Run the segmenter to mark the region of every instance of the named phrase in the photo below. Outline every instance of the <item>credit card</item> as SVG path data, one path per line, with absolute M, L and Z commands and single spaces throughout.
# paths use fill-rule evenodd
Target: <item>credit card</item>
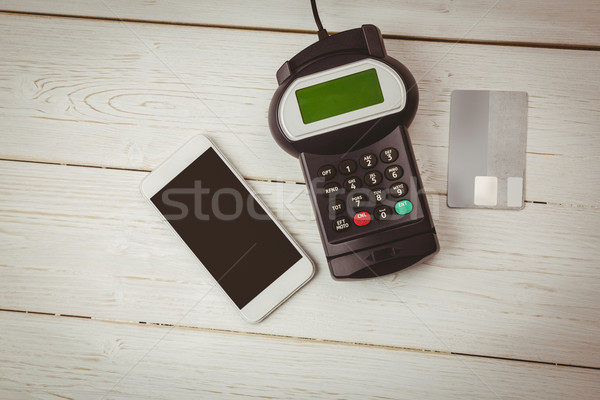
M 451 98 L 448 177 L 448 206 L 459 208 L 518 209 L 524 208 L 527 125 L 527 107 L 528 97 L 526 92 L 466 90 L 454 90 Z

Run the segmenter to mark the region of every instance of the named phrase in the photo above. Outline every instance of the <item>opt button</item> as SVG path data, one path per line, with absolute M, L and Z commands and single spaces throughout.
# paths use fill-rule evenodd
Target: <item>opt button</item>
M 396 213 L 400 215 L 404 215 L 408 214 L 413 210 L 413 206 L 411 202 L 407 200 L 400 200 L 402 201 L 398 201 L 395 205 L 395 209 Z
M 354 223 L 358 226 L 364 226 L 369 224 L 371 220 L 371 217 L 369 213 L 365 211 L 363 211 L 356 214 L 355 213 L 354 219 Z

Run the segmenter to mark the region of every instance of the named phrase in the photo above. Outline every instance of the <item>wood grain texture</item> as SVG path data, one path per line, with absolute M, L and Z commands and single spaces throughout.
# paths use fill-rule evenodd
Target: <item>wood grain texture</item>
M 0 106 L 3 128 L 0 134 L 0 158 L 150 170 L 196 133 L 206 133 L 221 147 L 227 149 L 239 169 L 246 177 L 287 181 L 303 181 L 297 161 L 279 149 L 271 137 L 267 125 L 267 108 L 276 84 L 273 74 L 282 61 L 313 41 L 312 35 L 216 29 L 8 15 L 1 15 Z M 410 131 L 426 189 L 431 193 L 446 194 L 448 128 L 450 93 L 455 89 L 523 90 L 529 92 L 529 119 L 526 200 L 600 206 L 600 188 L 588 185 L 600 174 L 600 141 L 596 132 L 600 122 L 600 78 L 597 72 L 600 53 L 594 52 L 387 40 L 388 51 L 407 65 L 419 81 L 421 102 L 419 111 Z
M 200 132 L 210 136 L 245 176 L 256 179 L 303 182 L 298 163 L 278 148 L 267 131 L 266 110 L 275 85 L 274 72 L 281 62 L 315 40 L 314 35 L 0 14 L 0 158 L 128 169 L 123 171 L 0 160 L 0 308 L 106 319 L 112 322 L 0 311 L 0 398 L 99 398 L 192 398 L 269 397 L 273 398 L 592 399 L 599 392 L 598 370 L 452 355 L 462 353 L 600 368 L 600 278 L 596 272 L 600 251 L 600 189 L 594 183 L 600 171 L 599 52 L 396 40 L 385 40 L 390 54 L 404 62 L 420 81 L 421 105 L 411 133 L 440 236 L 442 252 L 427 263 L 378 280 L 336 283 L 329 276 L 304 184 L 250 182 L 319 266 L 316 278 L 260 325 L 245 324 L 203 271 L 142 199 L 137 188 L 146 171 L 153 168 L 190 137 Z M 525 90 L 530 94 L 526 198 L 553 204 L 527 204 L 524 211 L 450 210 L 445 204 L 449 99 L 454 89 Z M 325 24 L 334 32 L 372 21 L 389 34 L 450 40 L 464 35 L 471 41 L 531 42 L 563 46 L 598 46 L 598 9 L 591 1 L 528 3 L 500 2 L 472 29 L 468 30 L 493 3 L 489 1 L 414 2 L 346 3 L 324 0 L 319 2 Z M 284 29 L 311 29 L 313 25 L 306 2 L 260 2 L 251 13 L 246 2 L 75 2 L 62 0 L 51 3 L 0 1 L 0 9 L 186 23 Z M 405 348 L 439 351 L 446 354 L 409 351 Z
M 355 28 L 367 23 L 378 25 L 384 34 L 450 40 L 464 40 L 576 46 L 600 46 L 600 30 L 598 24 L 600 12 L 594 0 L 578 0 L 567 2 L 556 0 L 543 1 L 489 0 L 410 0 L 399 2 L 391 0 L 379 0 L 375 3 L 364 0 L 349 2 L 341 0 L 319 0 L 318 5 L 322 21 L 327 29 L 332 32 Z M 141 0 L 124 1 L 112 0 L 97 1 L 93 0 L 57 0 L 50 2 L 39 0 L 1 0 L 0 10 L 6 10 L 119 19 L 131 19 L 149 21 L 295 30 L 316 30 L 308 0 L 279 1 L 275 0 L 265 0 L 249 4 L 242 0 L 232 0 L 224 2 L 213 2 L 206 0 L 145 1 Z
M 125 324 L 61 317 L 20 314 L 1 312 L 0 317 L 3 333 L 0 338 L 3 355 L 0 360 L 0 395 L 6 394 L 5 398 L 32 399 L 74 398 L 79 399 L 157 399 L 161 398 L 196 399 L 266 398 L 271 399 L 412 399 L 445 400 L 460 399 L 493 400 L 555 399 L 576 398 L 581 400 L 594 399 L 600 389 L 600 371 L 546 365 L 427 353 L 289 339 L 277 339 L 248 335 L 133 324 Z
M 260 182 L 251 182 L 259 194 L 315 261 L 318 267 L 317 277 L 261 324 L 246 325 L 219 291 L 211 289 L 213 282 L 138 193 L 138 186 L 145 173 L 141 172 L 0 161 L 0 308 L 86 316 L 113 320 L 150 322 L 321 339 L 524 359 L 596 367 L 600 367 L 600 344 L 597 339 L 600 323 L 600 278 L 597 273 L 600 210 L 592 208 L 530 204 L 521 212 L 498 212 L 494 210 L 448 210 L 444 198 L 433 197 L 431 203 L 441 244 L 441 252 L 429 262 L 387 277 L 359 282 L 337 282 L 330 279 L 304 185 Z

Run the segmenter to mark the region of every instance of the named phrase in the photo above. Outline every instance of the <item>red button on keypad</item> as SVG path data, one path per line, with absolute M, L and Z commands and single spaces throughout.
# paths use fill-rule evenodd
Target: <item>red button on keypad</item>
M 368 212 L 364 211 L 363 211 L 356 214 L 355 213 L 354 219 L 354 223 L 358 226 L 364 226 L 369 224 L 371 220 L 371 216 Z

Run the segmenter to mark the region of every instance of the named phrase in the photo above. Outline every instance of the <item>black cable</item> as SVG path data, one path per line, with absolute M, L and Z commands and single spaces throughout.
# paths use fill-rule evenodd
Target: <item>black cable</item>
M 319 16 L 316 4 L 316 0 L 311 0 L 311 5 L 313 14 L 318 30 L 318 34 L 319 40 L 321 40 L 328 37 L 328 32 L 324 29 Z

